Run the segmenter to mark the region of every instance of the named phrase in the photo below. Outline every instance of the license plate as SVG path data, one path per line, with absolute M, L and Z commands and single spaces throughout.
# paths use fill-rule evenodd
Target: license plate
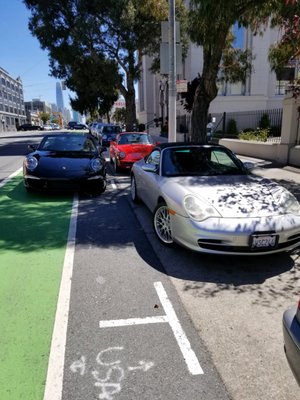
M 251 248 L 255 249 L 266 248 L 276 248 L 278 243 L 278 235 L 275 235 L 272 234 L 268 235 L 252 235 L 250 241 Z

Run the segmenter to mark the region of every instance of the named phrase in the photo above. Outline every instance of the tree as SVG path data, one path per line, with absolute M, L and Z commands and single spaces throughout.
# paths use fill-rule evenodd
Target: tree
M 251 60 L 251 54 L 247 52 L 238 51 L 230 45 L 233 25 L 238 22 L 240 26 L 248 26 L 257 21 L 257 15 L 262 7 L 265 11 L 264 18 L 267 13 L 267 8 L 275 1 L 247 0 L 232 0 L 228 1 L 218 0 L 191 0 L 190 4 L 189 19 L 189 29 L 191 40 L 195 43 L 203 48 L 203 68 L 197 83 L 193 100 L 191 122 L 192 123 L 191 132 L 192 140 L 199 142 L 206 142 L 206 129 L 210 104 L 217 95 L 218 91 L 217 83 L 219 78 L 232 82 L 241 81 L 245 80 L 250 70 Z M 263 19 L 258 20 L 261 24 Z
M 140 74 L 140 62 L 142 54 L 152 54 L 160 39 L 160 21 L 167 19 L 168 11 L 168 3 L 164 0 L 52 0 L 51 2 L 43 0 L 23 0 L 31 12 L 29 28 L 41 43 L 42 48 L 48 50 L 51 63 L 51 71 L 54 76 L 70 77 L 74 63 L 74 59 L 88 59 L 93 60 L 98 57 L 111 60 L 117 63 L 119 76 L 114 79 L 113 83 L 124 97 L 126 105 L 126 121 L 127 129 L 131 129 L 136 121 L 135 91 L 134 84 Z
M 39 115 L 39 117 L 42 121 L 44 125 L 48 122 L 46 121 L 49 121 L 51 116 L 50 115 L 49 113 L 44 112 L 40 112 Z
M 117 122 L 119 124 L 124 125 L 126 121 L 126 110 L 123 106 L 122 108 L 117 108 L 114 113 L 113 116 L 113 120 Z

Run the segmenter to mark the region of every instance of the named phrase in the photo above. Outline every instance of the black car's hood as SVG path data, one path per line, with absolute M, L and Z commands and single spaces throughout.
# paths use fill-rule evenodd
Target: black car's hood
M 37 152 L 33 154 L 39 161 L 37 168 L 33 171 L 35 175 L 40 175 L 58 177 L 65 177 L 73 175 L 79 175 L 94 174 L 90 166 L 91 160 L 97 156 L 93 153 L 75 152 Z

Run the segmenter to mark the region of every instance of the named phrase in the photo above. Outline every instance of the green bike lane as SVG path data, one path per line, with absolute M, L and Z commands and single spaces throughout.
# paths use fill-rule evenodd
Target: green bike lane
M 43 396 L 56 309 L 67 242 L 73 198 L 72 196 L 48 196 L 25 192 L 21 176 L 16 176 L 0 188 L 0 326 L 1 330 L 0 339 L 0 400 L 41 400 Z

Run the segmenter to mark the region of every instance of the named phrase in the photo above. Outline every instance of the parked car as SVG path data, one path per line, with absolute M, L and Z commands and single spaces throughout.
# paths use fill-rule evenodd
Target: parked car
M 283 317 L 283 328 L 284 348 L 287 360 L 292 371 L 299 385 L 300 385 L 300 299 L 298 303 L 284 312 Z
M 53 128 L 51 124 L 46 124 L 43 126 L 43 130 L 53 130 Z
M 17 127 L 17 131 L 21 131 L 38 130 L 43 130 L 43 127 L 38 125 L 34 125 L 29 123 L 25 123 L 25 124 L 20 125 Z
M 252 174 L 240 160 L 228 148 L 218 145 L 206 145 L 171 143 L 164 143 L 155 147 L 150 154 L 133 165 L 131 173 L 131 196 L 134 203 L 141 199 L 153 214 L 153 223 L 154 231 L 161 242 L 171 247 L 175 242 L 194 251 L 218 254 L 255 255 L 268 254 L 292 250 L 300 245 L 300 206 L 297 200 L 289 191 L 272 181 Z
M 76 121 L 69 121 L 67 125 L 67 128 L 70 129 L 75 129 L 73 127 L 78 124 L 77 123 Z
M 91 130 L 92 135 L 101 143 L 102 139 L 102 128 L 105 124 L 106 123 L 99 122 L 95 124 Z
M 84 124 L 82 123 L 76 123 L 78 124 L 74 124 L 72 128 L 72 129 L 81 130 L 85 130 L 89 128 Z
M 110 142 L 116 140 L 117 134 L 121 132 L 122 130 L 120 126 L 116 125 L 112 125 L 106 124 L 108 125 L 103 125 L 101 129 L 101 145 L 104 147 L 108 147 L 110 144 Z
M 37 147 L 30 146 L 32 152 L 25 157 L 23 164 L 23 179 L 24 185 L 27 190 L 38 190 L 42 191 L 47 190 L 82 190 L 95 193 L 101 193 L 105 191 L 106 187 L 106 163 L 99 146 L 91 135 L 87 134 L 71 133 L 54 134 L 54 133 L 45 136 Z
M 120 169 L 130 170 L 134 162 L 139 160 L 149 154 L 155 145 L 150 135 L 145 132 L 123 132 L 118 134 L 116 140 L 110 142 L 109 152 L 110 158 L 110 162 L 113 163 L 116 173 Z
M 52 128 L 52 130 L 60 130 L 61 129 L 60 125 L 59 125 L 55 123 L 50 123 L 50 124 Z

